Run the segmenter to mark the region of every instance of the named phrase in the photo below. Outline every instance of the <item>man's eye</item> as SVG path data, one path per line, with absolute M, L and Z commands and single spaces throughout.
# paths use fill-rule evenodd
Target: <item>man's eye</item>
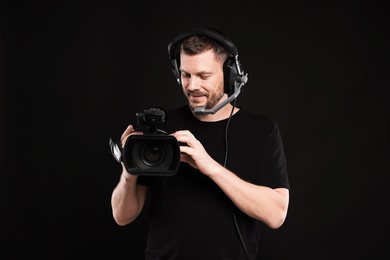
M 182 72 L 181 74 L 183 78 L 190 78 L 190 74 Z

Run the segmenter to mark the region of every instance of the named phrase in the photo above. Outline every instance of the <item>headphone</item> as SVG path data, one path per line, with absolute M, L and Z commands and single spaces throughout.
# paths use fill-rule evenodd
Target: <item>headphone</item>
M 195 29 L 191 31 L 180 35 L 173 39 L 168 45 L 168 51 L 169 57 L 172 63 L 172 70 L 176 79 L 179 85 L 181 82 L 181 74 L 179 70 L 179 55 L 180 47 L 183 41 L 192 36 L 204 36 L 214 41 L 222 46 L 228 51 L 230 55 L 226 60 L 223 65 L 224 81 L 224 92 L 230 96 L 236 92 L 236 86 L 242 86 L 246 83 L 248 78 L 247 75 L 244 75 L 244 71 L 241 69 L 241 65 L 238 56 L 238 52 L 236 47 L 233 42 L 232 42 L 220 33 L 212 29 Z

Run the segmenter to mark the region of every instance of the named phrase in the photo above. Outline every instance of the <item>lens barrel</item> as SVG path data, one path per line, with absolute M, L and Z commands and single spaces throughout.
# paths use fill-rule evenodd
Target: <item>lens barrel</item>
M 123 161 L 126 168 L 129 173 L 136 175 L 169 176 L 174 175 L 178 170 L 180 162 L 180 150 L 178 140 L 172 136 L 163 134 L 146 134 L 142 135 L 132 135 L 128 137 L 123 149 Z

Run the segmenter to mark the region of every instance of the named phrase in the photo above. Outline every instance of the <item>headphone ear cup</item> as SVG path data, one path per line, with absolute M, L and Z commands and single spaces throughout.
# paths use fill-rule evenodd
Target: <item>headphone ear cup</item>
M 225 61 L 223 65 L 224 81 L 224 92 L 229 96 L 234 93 L 235 82 L 238 80 L 239 73 L 237 68 L 236 63 L 233 57 L 228 57 L 226 61 Z

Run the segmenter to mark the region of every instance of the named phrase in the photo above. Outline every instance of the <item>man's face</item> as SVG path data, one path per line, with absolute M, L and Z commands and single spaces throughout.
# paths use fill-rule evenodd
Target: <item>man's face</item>
M 188 100 L 189 104 L 192 109 L 195 107 L 206 106 L 207 109 L 214 107 L 224 95 L 224 91 L 223 62 L 217 58 L 212 50 L 209 50 L 199 54 L 191 56 L 182 53 L 180 57 L 180 63 L 181 79 L 183 91 Z

